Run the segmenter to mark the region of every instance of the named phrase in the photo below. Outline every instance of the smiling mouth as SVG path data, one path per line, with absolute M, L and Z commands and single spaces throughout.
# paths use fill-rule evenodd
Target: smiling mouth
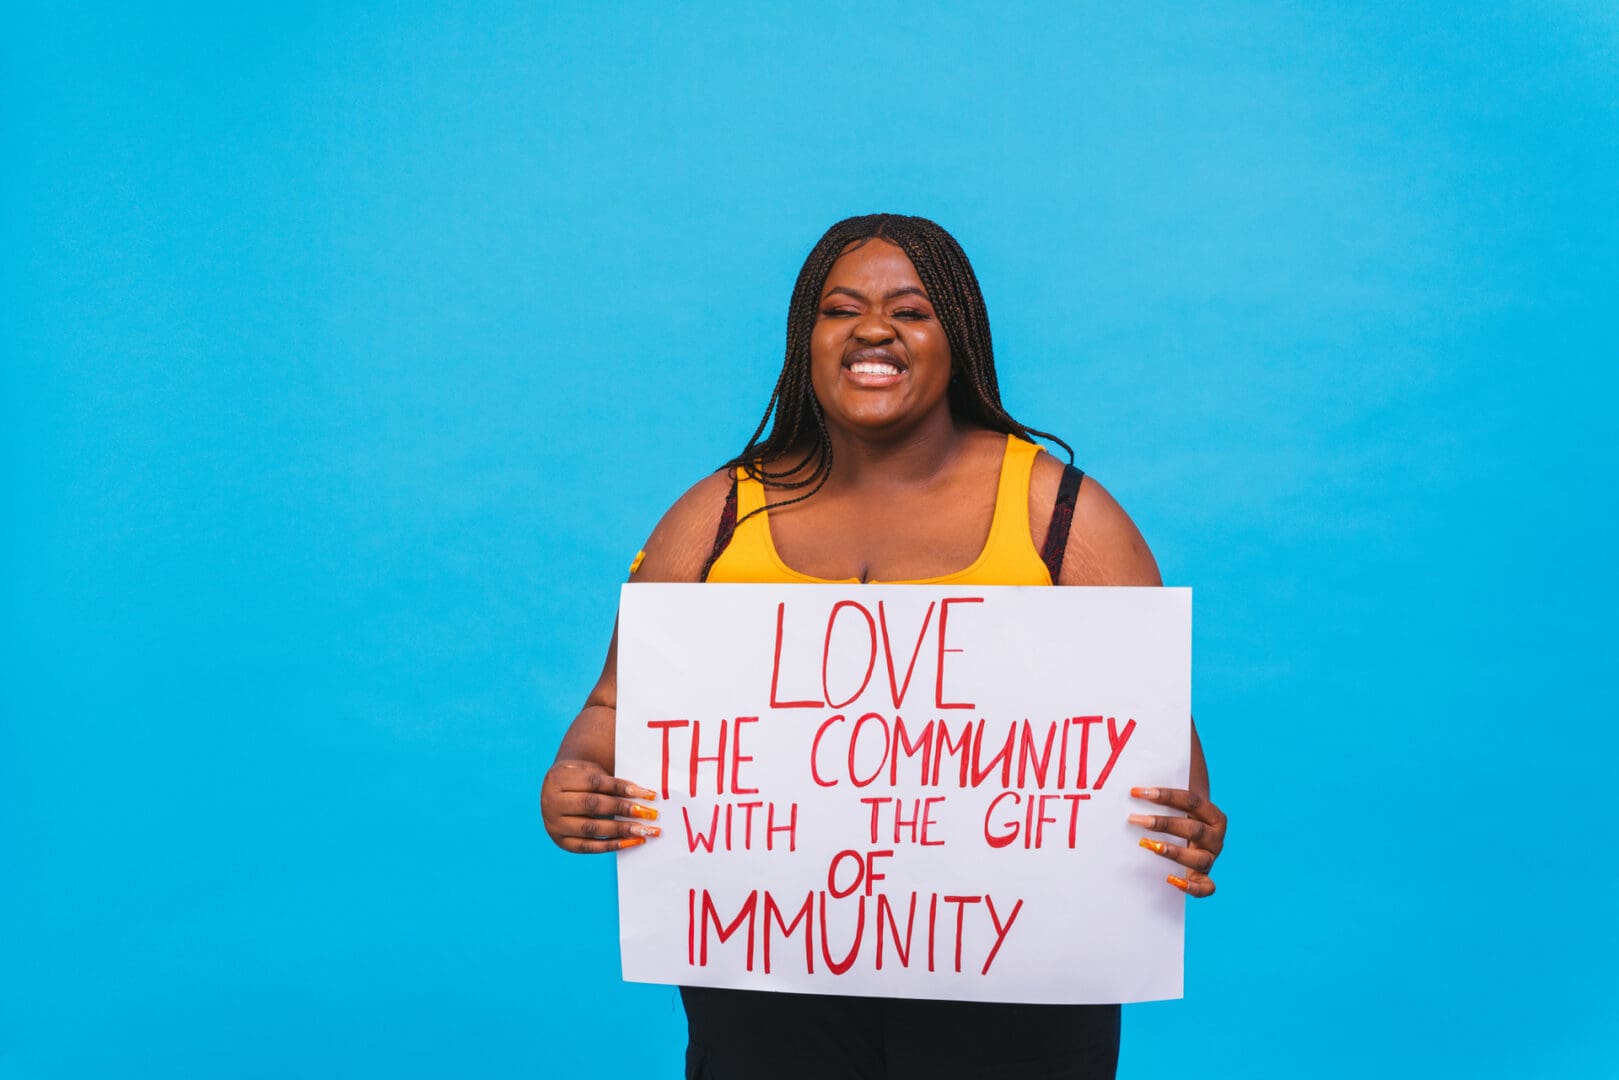
M 891 381 L 905 373 L 905 368 L 888 350 L 875 348 L 858 350 L 845 359 L 844 369 L 851 375 L 864 376 L 885 382 Z

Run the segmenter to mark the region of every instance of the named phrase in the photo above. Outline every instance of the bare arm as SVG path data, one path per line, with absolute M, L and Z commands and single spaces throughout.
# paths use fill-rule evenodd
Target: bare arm
M 1132 796 L 1181 811 L 1187 816 L 1130 814 L 1131 823 L 1185 842 L 1181 843 L 1143 837 L 1140 845 L 1187 868 L 1184 876 L 1171 875 L 1167 882 L 1196 898 L 1211 895 L 1216 887 L 1207 874 L 1222 849 L 1226 830 L 1226 817 L 1212 801 L 1207 764 L 1194 722 L 1191 729 L 1190 767 L 1187 788 L 1135 787 Z M 1099 483 L 1087 476 L 1080 489 L 1062 568 L 1060 585 L 1160 586 L 1162 582 L 1158 566 L 1141 534 L 1124 510 Z
M 606 852 L 641 843 L 660 834 L 654 809 L 644 804 L 655 796 L 651 789 L 613 775 L 617 692 L 617 632 L 616 624 L 601 674 L 563 739 L 541 789 L 541 807 L 547 831 L 561 848 L 580 853 Z M 699 482 L 671 507 L 648 540 L 639 566 L 631 574 L 636 582 L 697 582 L 709 554 L 730 480 L 726 473 L 716 473 Z

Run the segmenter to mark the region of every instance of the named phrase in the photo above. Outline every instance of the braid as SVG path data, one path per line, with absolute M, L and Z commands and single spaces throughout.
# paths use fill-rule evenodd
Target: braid
M 811 382 L 810 341 L 818 314 L 820 293 L 833 264 L 850 245 L 879 237 L 901 247 L 915 268 L 950 344 L 953 363 L 949 399 L 952 415 L 992 430 L 1032 441 L 1036 436 L 1062 447 L 1072 463 L 1073 449 L 1056 435 L 1022 425 L 1007 412 L 1000 399 L 987 311 L 979 284 L 965 253 L 952 236 L 936 223 L 920 217 L 880 214 L 848 218 L 833 225 L 809 253 L 795 283 L 787 317 L 785 361 L 767 407 L 743 451 L 725 464 L 772 488 L 802 492 L 771 506 L 786 506 L 809 499 L 825 484 L 832 468 L 832 449 L 823 414 Z M 791 480 L 808 467 L 808 474 Z

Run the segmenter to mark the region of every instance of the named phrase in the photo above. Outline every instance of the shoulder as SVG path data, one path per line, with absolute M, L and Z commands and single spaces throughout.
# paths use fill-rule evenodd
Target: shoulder
M 1161 585 L 1160 573 L 1149 546 L 1125 510 L 1096 478 L 1086 474 L 1078 492 L 1058 585 Z M 1043 449 L 1034 462 L 1030 483 L 1031 534 L 1037 548 L 1043 546 L 1066 463 Z
M 644 582 L 697 582 L 712 550 L 720 518 L 733 481 L 731 470 L 721 469 L 701 479 L 684 493 L 663 515 L 645 544 L 644 557 L 633 572 L 634 580 Z

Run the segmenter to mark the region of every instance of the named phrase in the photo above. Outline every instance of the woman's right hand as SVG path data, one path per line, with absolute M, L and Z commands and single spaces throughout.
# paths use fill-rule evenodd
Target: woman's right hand
M 658 818 L 657 810 L 634 800 L 650 801 L 656 798 L 656 792 L 608 774 L 602 766 L 590 760 L 566 759 L 555 762 L 544 779 L 540 799 L 545 826 L 553 841 L 567 851 L 578 853 L 600 853 L 635 846 L 661 834 L 661 828 L 650 823 Z
M 554 843 L 572 853 L 600 853 L 637 845 L 660 835 L 656 809 L 643 804 L 657 797 L 652 790 L 613 775 L 617 692 L 617 631 L 615 627 L 601 675 L 564 738 L 556 760 L 545 777 L 540 798 L 545 826 Z M 698 583 L 713 546 L 714 528 L 733 484 L 730 469 L 719 470 L 700 481 L 665 514 L 632 566 L 631 581 Z

